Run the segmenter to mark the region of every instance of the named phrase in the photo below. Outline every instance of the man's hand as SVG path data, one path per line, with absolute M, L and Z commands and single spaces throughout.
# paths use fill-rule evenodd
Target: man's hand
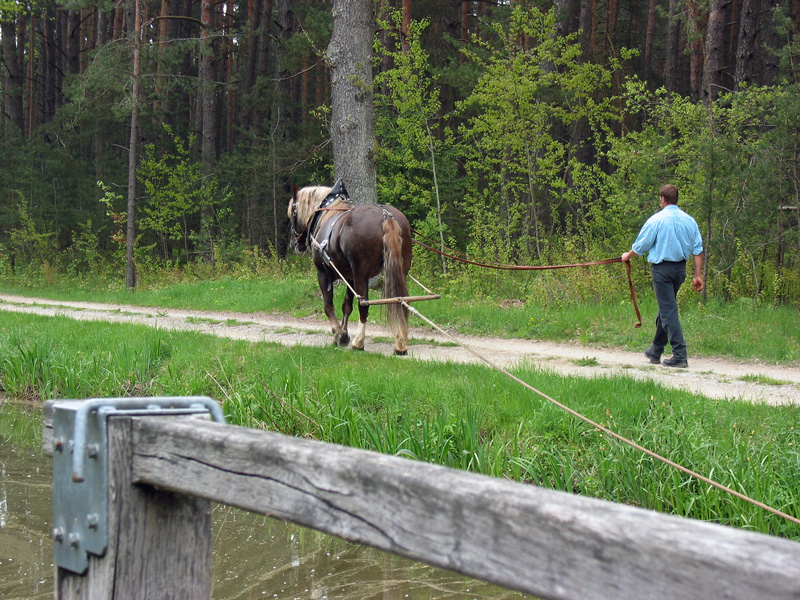
M 636 253 L 631 250 L 631 251 L 626 252 L 621 255 L 621 261 L 624 262 L 629 262 L 632 257 L 637 255 Z
M 693 284 L 692 284 L 695 291 L 699 293 L 700 292 L 704 289 L 705 285 L 701 275 L 696 275 L 693 279 Z

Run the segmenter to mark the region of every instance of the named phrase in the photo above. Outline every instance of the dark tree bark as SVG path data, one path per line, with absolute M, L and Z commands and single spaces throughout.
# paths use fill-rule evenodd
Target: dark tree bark
M 752 84 L 755 71 L 758 34 L 758 18 L 761 2 L 760 0 L 743 0 L 740 17 L 738 40 L 736 55 L 736 62 L 734 79 L 737 91 L 744 84 Z
M 724 71 L 726 67 L 725 58 L 725 31 L 730 10 L 731 0 L 714 0 L 711 6 L 706 27 L 705 54 L 703 73 L 703 96 L 708 102 L 716 100 L 723 88 Z
M 616 44 L 617 27 L 619 15 L 619 0 L 608 0 L 606 18 L 606 25 L 605 46 L 607 55 L 610 55 L 616 51 Z
M 56 108 L 58 104 L 57 96 L 60 85 L 58 78 L 59 73 L 56 67 L 56 54 L 57 50 L 54 39 L 55 29 L 54 20 L 45 14 L 42 23 L 42 71 L 40 75 L 43 83 L 42 116 L 42 121 L 46 123 L 51 121 L 54 117 Z
M 269 63 L 271 48 L 271 30 L 273 18 L 273 0 L 262 0 L 260 4 L 261 10 L 258 45 L 258 55 L 256 65 L 256 79 L 265 82 L 269 75 Z M 263 100 L 254 99 L 256 102 L 254 107 L 253 124 L 253 128 L 263 136 L 267 133 L 264 131 L 266 116 L 270 111 L 270 106 Z
M 594 31 L 593 27 L 594 21 L 594 17 L 591 3 L 587 2 L 581 2 L 579 18 L 579 29 L 581 30 L 580 41 L 581 48 L 584 61 L 592 61 L 594 54 Z
M 293 79 L 287 66 L 287 54 L 286 47 L 292 33 L 294 21 L 291 0 L 276 0 L 274 19 L 277 30 L 277 42 L 273 50 L 273 56 L 275 64 L 275 80 L 274 97 L 271 109 L 271 146 L 275 168 L 273 172 L 273 188 L 271 212 L 273 246 L 277 249 L 282 243 L 284 236 L 280 225 L 285 219 L 282 201 L 277 200 L 284 197 L 278 191 L 290 189 L 284 168 L 286 160 L 277 150 L 284 141 L 292 139 L 291 122 L 291 95 Z
M 140 0 L 133 0 L 134 13 L 133 47 L 132 60 L 133 66 L 132 107 L 130 123 L 129 153 L 128 166 L 128 184 L 126 242 L 126 289 L 133 289 L 136 285 L 136 273 L 134 259 L 134 250 L 136 234 L 136 205 L 137 183 L 136 174 L 139 146 L 139 112 L 141 57 L 141 36 L 142 22 Z
M 581 9 L 581 3 L 577 0 L 556 0 L 554 5 L 557 22 L 557 36 L 564 37 L 577 31 L 579 26 L 580 13 Z
M 335 177 L 344 181 L 352 199 L 359 203 L 375 203 L 377 199 L 376 166 L 374 162 L 374 117 L 372 83 L 372 38 L 374 27 L 373 5 L 372 0 L 334 0 L 332 37 L 328 47 L 328 58 L 330 62 L 332 107 L 331 130 Z
M 251 93 L 255 82 L 258 54 L 259 30 L 261 19 L 261 3 L 256 0 L 247 0 L 247 31 L 245 39 L 245 43 L 244 64 L 242 70 L 242 96 L 249 99 Z M 240 112 L 241 118 L 241 123 L 245 129 L 249 129 L 252 125 L 252 111 L 244 110 Z
M 779 74 L 779 60 L 777 52 L 784 42 L 776 29 L 773 17 L 774 11 L 781 5 L 781 0 L 764 0 L 766 5 L 759 18 L 760 26 L 763 33 L 763 43 L 760 49 L 762 68 L 762 75 L 760 83 L 764 85 L 773 85 Z M 796 1 L 792 3 L 792 8 L 795 25 L 794 37 L 796 41 L 798 32 L 800 32 L 800 2 Z
M 656 24 L 657 0 L 649 0 L 648 3 L 644 36 L 644 44 L 640 74 L 643 81 L 648 82 L 652 80 L 653 58 L 653 50 L 656 28 Z
M 216 163 L 217 156 L 216 149 L 217 141 L 215 115 L 216 96 L 213 69 L 213 58 L 212 37 L 214 33 L 214 5 L 212 0 L 202 0 L 201 11 L 202 40 L 198 76 L 199 81 L 201 120 L 201 147 L 202 161 L 206 169 L 206 176 Z
M 80 12 L 73 10 L 67 11 L 66 52 L 66 74 L 76 74 L 80 73 L 81 67 L 80 61 L 81 57 L 81 41 Z
M 236 89 L 233 84 L 235 78 L 234 41 L 233 43 L 234 13 L 235 4 L 234 0 L 227 0 L 226 6 L 225 27 L 224 25 L 225 35 L 224 41 L 225 49 L 225 84 L 227 89 L 226 96 L 227 100 L 226 109 L 226 125 L 225 123 L 226 134 L 225 151 L 229 152 L 233 150 L 235 143 L 235 127 L 238 104 L 238 98 L 236 93 Z
M 696 101 L 700 99 L 703 91 L 704 59 L 704 48 L 705 32 L 708 16 L 697 0 L 685 0 L 688 22 L 688 38 L 690 54 L 689 90 L 692 99 Z
M 667 32 L 666 61 L 665 59 L 665 86 L 668 91 L 675 92 L 679 91 L 678 76 L 679 70 L 680 35 L 681 31 L 680 8 L 680 0 L 669 0 L 669 20 Z
M 30 138 L 36 126 L 37 117 L 36 76 L 36 19 L 35 14 L 31 13 L 29 23 L 28 51 L 25 57 L 26 61 L 25 96 L 25 134 L 26 138 Z
M 6 119 L 23 134 L 25 127 L 23 108 L 23 80 L 21 60 L 22 49 L 17 46 L 17 25 L 18 21 L 15 16 L 10 16 L 2 21 L 0 28 L 2 35 L 3 98 L 3 112 Z
M 409 30 L 412 19 L 413 0 L 402 0 L 402 6 L 401 13 L 402 17 L 401 24 L 401 37 L 404 51 L 408 49 L 408 42 Z

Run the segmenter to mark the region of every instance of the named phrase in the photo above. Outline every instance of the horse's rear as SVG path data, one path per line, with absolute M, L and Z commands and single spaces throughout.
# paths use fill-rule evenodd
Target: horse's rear
M 412 258 L 412 243 L 409 223 L 402 212 L 391 206 L 359 205 L 343 217 L 337 242 L 332 249 L 331 260 L 336 252 L 348 263 L 354 289 L 360 297 L 368 298 L 368 280 L 383 271 L 384 279 L 383 298 L 394 298 L 407 296 L 407 278 Z M 395 339 L 395 354 L 406 354 L 408 342 L 408 309 L 398 302 L 387 305 L 387 323 Z M 352 345 L 355 349 L 363 349 L 365 328 L 369 307 L 359 305 L 360 323 Z M 348 306 L 343 306 L 343 310 L 349 314 Z M 342 322 L 346 328 L 346 319 Z

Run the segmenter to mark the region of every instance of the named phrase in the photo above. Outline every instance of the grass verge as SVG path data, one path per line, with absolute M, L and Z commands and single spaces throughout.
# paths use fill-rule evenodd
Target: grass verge
M 196 333 L 159 331 L 136 325 L 94 323 L 0 312 L 0 378 L 8 396 L 37 407 L 46 399 L 154 395 L 207 395 L 220 400 L 231 423 L 383 452 L 505 478 L 800 540 L 797 528 L 775 516 L 692 479 L 607 437 L 500 375 L 483 367 L 416 361 L 330 348 L 287 347 L 222 339 Z M 622 377 L 587 379 L 569 378 L 530 368 L 519 368 L 514 374 L 575 410 L 662 455 L 794 516 L 800 516 L 800 495 L 795 478 L 800 469 L 800 415 L 795 407 L 772 407 L 739 402 L 717 401 Z M 2 408 L 0 435 L 20 426 L 19 405 L 8 403 Z M 28 436 L 39 426 L 28 426 Z

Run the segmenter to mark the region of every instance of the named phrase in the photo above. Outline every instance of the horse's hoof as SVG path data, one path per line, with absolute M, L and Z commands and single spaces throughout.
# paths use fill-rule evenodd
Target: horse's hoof
M 408 352 L 407 350 L 395 350 L 394 353 L 394 355 L 399 356 L 406 356 Z
M 363 346 L 361 347 L 352 346 L 352 349 L 355 350 L 359 351 L 363 351 L 366 349 Z
M 334 340 L 335 344 L 341 347 L 345 347 L 349 345 L 350 341 L 349 335 L 346 333 L 340 333 L 336 334 Z

